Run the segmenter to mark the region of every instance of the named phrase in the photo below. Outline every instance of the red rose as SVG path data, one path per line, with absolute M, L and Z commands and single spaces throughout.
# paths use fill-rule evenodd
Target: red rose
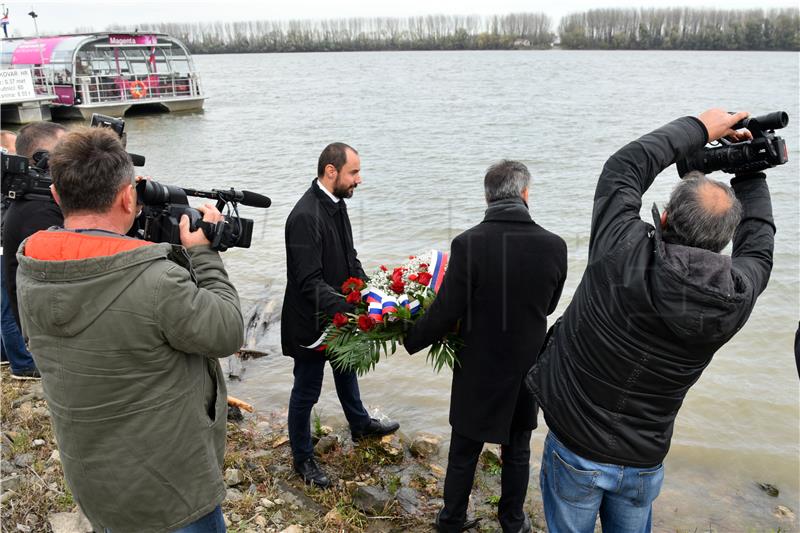
M 375 325 L 375 320 L 371 316 L 367 315 L 359 315 L 358 320 L 358 326 L 361 330 L 366 332 L 371 330 Z
M 398 294 L 402 294 L 405 290 L 405 283 L 399 280 L 395 281 L 394 280 L 390 286 L 390 290 Z
M 417 282 L 425 286 L 426 286 L 431 282 L 432 276 L 430 273 L 426 272 L 420 272 L 417 278 Z
M 413 273 L 409 275 L 408 278 L 411 281 L 417 281 L 418 275 Z
M 391 276 L 391 279 L 393 283 L 402 283 L 403 273 L 404 273 L 402 268 L 395 268 Z
M 336 328 L 340 328 L 344 326 L 348 323 L 349 320 L 347 316 L 341 313 L 337 313 L 334 315 L 333 320 L 333 324 Z
M 410 255 L 409 258 L 409 260 L 411 260 L 415 259 L 415 256 L 414 255 Z
M 384 265 L 380 265 L 380 270 L 384 271 L 382 272 L 387 272 L 388 270 L 388 268 Z
M 429 265 L 425 263 L 421 263 L 419 266 L 419 271 L 422 272 L 427 271 L 427 270 L 429 267 Z
M 343 294 L 347 295 L 353 291 L 360 291 L 365 285 L 363 281 L 358 278 L 350 277 L 343 283 L 341 289 Z
M 355 305 L 361 302 L 361 295 L 360 291 L 358 291 L 354 290 L 347 295 L 346 299 L 347 303 Z

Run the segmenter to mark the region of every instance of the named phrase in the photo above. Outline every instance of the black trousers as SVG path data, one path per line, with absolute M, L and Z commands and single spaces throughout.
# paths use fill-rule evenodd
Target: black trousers
M 468 502 L 473 483 L 478 460 L 484 444 L 459 434 L 453 429 L 450 444 L 446 477 L 444 487 L 444 506 L 439 515 L 439 530 L 449 532 L 460 532 L 466 519 Z M 501 496 L 498 508 L 498 517 L 503 531 L 516 533 L 522 528 L 525 518 L 523 506 L 527 491 L 529 479 L 530 443 L 532 431 L 511 432 L 509 444 L 501 446 L 502 473 L 501 478 Z
M 294 358 L 294 384 L 290 397 L 288 412 L 288 430 L 294 462 L 299 463 L 313 456 L 313 447 L 310 427 L 312 410 L 319 398 L 322 386 L 326 360 L 321 358 L 313 360 Z M 333 375 L 337 394 L 351 429 L 358 431 L 366 427 L 370 422 L 370 417 L 362 403 L 356 373 L 352 371 L 341 371 L 334 368 Z

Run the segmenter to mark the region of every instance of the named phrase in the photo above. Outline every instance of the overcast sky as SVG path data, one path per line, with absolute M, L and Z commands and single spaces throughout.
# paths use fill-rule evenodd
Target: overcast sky
M 226 0 L 215 2 L 172 0 L 157 2 L 145 0 L 141 1 L 112 0 L 93 2 L 71 0 L 42 2 L 22 1 L 4 2 L 10 13 L 9 33 L 16 36 L 34 34 L 33 21 L 27 14 L 33 8 L 38 15 L 39 34 L 68 33 L 78 28 L 100 30 L 111 24 L 131 25 L 131 29 L 138 24 L 146 22 L 170 22 L 225 21 L 326 18 L 342 18 L 364 16 L 408 16 L 434 14 L 471 14 L 488 15 L 515 12 L 545 12 L 555 20 L 567 13 L 601 7 L 674 7 L 686 5 L 701 7 L 705 4 L 659 0 L 645 2 L 638 0 L 555 0 L 543 6 L 529 0 L 405 0 L 401 1 L 363 0 L 268 0 L 261 2 L 247 2 L 239 0 Z M 780 0 L 727 0 L 723 2 L 707 2 L 704 6 L 720 9 L 765 8 L 796 6 L 796 2 Z

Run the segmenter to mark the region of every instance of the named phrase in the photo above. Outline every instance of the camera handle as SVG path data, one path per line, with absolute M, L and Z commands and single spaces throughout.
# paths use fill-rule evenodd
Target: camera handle
M 206 237 L 210 241 L 210 245 L 213 250 L 224 251 L 228 249 L 220 243 L 225 233 L 226 220 L 221 220 L 215 224 L 201 220 L 199 220 L 194 227 L 201 229 Z

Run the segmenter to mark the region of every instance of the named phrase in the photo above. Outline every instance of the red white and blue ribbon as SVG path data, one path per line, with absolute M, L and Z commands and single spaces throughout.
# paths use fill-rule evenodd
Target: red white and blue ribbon
M 428 286 L 435 292 L 438 293 L 443 280 L 448 260 L 448 254 L 444 252 L 434 250 L 432 254 L 432 259 L 428 269 L 428 272 L 433 276 Z

